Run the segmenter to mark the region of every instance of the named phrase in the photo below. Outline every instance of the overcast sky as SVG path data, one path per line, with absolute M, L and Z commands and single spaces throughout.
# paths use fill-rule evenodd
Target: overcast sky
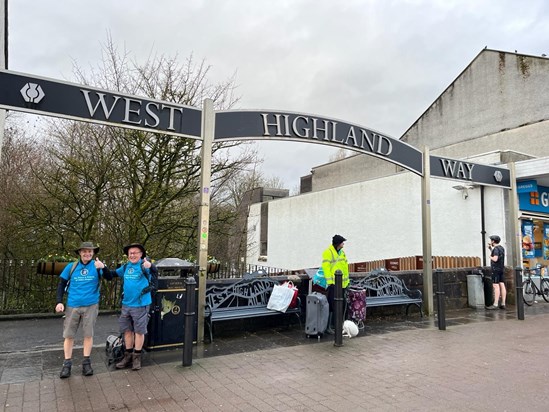
M 101 59 L 102 48 L 109 33 L 114 43 L 144 62 L 150 54 L 179 55 L 182 61 L 191 54 L 211 65 L 211 81 L 221 81 L 236 73 L 237 93 L 241 98 L 237 109 L 272 109 L 314 114 L 358 124 L 396 138 L 400 137 L 484 47 L 534 55 L 549 54 L 549 2 L 542 0 L 477 0 L 401 1 L 379 0 L 127 0 L 9 0 L 9 70 L 73 81 L 73 62 L 84 68 L 97 65 Z M 265 175 L 281 177 L 289 190 L 297 187 L 301 176 L 307 175 L 313 167 L 327 162 L 336 149 L 326 146 L 289 142 L 264 142 L 260 144 Z

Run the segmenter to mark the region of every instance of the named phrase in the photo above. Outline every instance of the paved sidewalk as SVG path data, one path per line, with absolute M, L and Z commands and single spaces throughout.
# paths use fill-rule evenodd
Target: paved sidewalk
M 194 359 L 192 367 L 182 367 L 181 362 L 153 363 L 139 371 L 104 371 L 91 377 L 83 377 L 77 373 L 65 380 L 53 377 L 40 380 L 0 385 L 0 405 L 3 411 L 147 411 L 358 411 L 546 411 L 549 407 L 549 395 L 544 387 L 548 379 L 544 355 L 549 342 L 549 304 L 540 303 L 538 307 L 526 308 L 526 320 L 520 322 L 512 312 L 491 311 L 485 321 L 460 324 L 451 322 L 446 331 L 440 331 L 429 322 L 424 326 L 382 333 L 374 333 L 344 341 L 344 347 L 334 347 L 333 341 L 323 340 L 317 343 L 205 358 Z

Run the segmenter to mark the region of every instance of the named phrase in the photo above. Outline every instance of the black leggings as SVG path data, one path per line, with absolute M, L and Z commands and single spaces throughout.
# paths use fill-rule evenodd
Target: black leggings
M 334 303 L 335 299 L 335 284 L 334 286 L 333 284 L 328 286 L 326 290 L 326 294 L 329 305 L 329 311 L 332 312 L 334 311 L 335 307 Z M 343 311 L 345 314 L 347 303 L 346 305 L 347 299 L 347 288 L 343 288 L 343 293 L 342 293 L 344 305 L 343 303 Z

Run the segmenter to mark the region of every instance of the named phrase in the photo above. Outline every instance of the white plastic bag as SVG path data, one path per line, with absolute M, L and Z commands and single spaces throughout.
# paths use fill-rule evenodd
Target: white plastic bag
M 267 308 L 273 310 L 282 312 L 286 312 L 291 302 L 294 295 L 294 290 L 286 285 L 274 285 L 273 290 L 268 301 Z

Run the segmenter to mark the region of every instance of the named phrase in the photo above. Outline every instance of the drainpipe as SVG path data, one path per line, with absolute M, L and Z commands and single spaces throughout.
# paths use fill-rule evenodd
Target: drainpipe
M 483 267 L 487 267 L 486 256 L 486 246 L 487 242 L 486 239 L 485 218 L 484 195 L 484 191 L 485 187 L 481 185 L 480 190 L 481 190 L 480 195 L 481 218 L 481 228 L 482 242 L 481 249 L 483 252 L 482 261 Z

